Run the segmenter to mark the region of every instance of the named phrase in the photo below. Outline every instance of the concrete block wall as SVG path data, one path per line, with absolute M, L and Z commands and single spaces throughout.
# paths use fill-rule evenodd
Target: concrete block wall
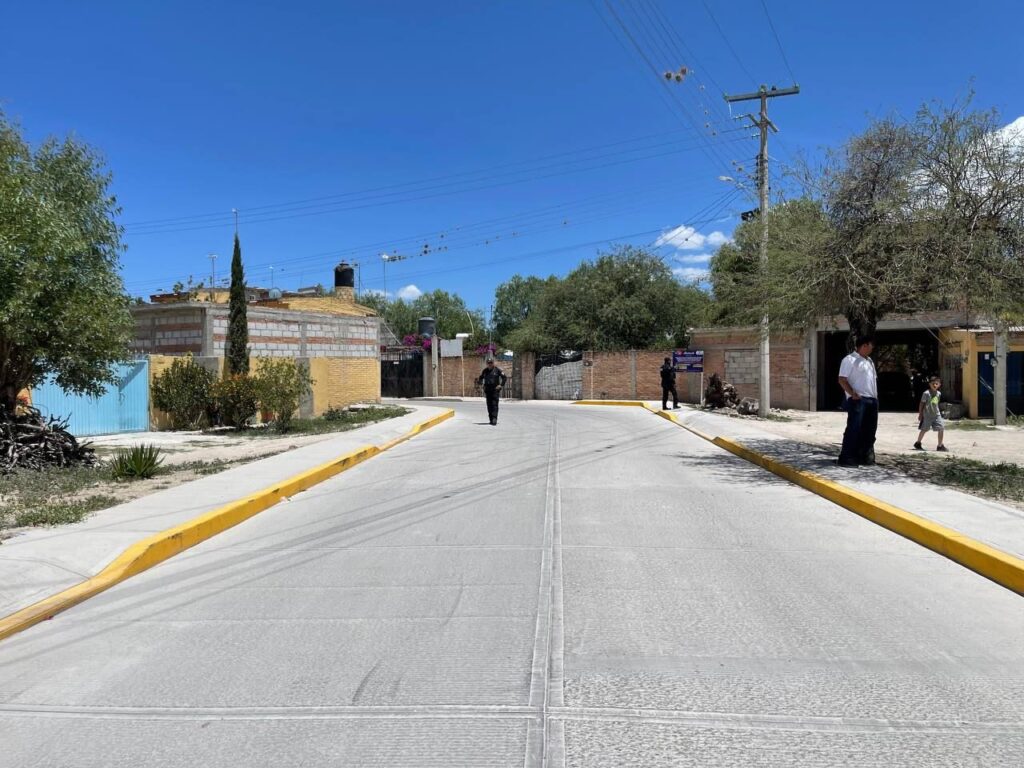
M 204 311 L 203 307 L 177 306 L 162 306 L 159 311 L 143 312 L 132 310 L 135 323 L 135 334 L 131 348 L 132 353 L 138 355 L 183 354 L 188 353 L 201 354 L 203 350 L 204 330 Z
M 739 396 L 757 398 L 759 394 L 759 329 L 755 327 L 721 329 L 698 329 L 693 331 L 690 348 L 705 350 L 705 386 L 712 373 L 718 373 L 725 381 L 734 385 Z M 771 403 L 773 407 L 807 410 L 815 406 L 811 401 L 811 361 L 808 337 L 795 333 L 772 334 L 770 351 L 771 363 Z M 698 402 L 700 394 L 700 376 L 690 376 L 683 386 L 679 387 L 681 398 L 688 402 Z
M 347 317 L 281 310 L 249 308 L 247 315 L 249 334 L 250 353 L 256 356 L 299 357 L 326 357 L 379 358 L 379 319 L 375 317 Z M 211 351 L 215 354 L 224 355 L 228 326 L 228 309 L 220 305 L 209 307 L 209 322 L 212 326 L 212 338 Z

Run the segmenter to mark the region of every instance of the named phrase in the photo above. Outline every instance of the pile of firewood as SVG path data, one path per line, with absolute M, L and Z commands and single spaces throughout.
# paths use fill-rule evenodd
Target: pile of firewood
M 705 406 L 709 408 L 731 408 L 735 407 L 739 404 L 740 400 L 735 388 L 731 383 L 723 382 L 719 374 L 716 373 L 711 375 L 705 394 Z
M 16 414 L 10 414 L 0 407 L 0 475 L 19 469 L 41 470 L 50 467 L 65 467 L 75 465 L 93 466 L 96 462 L 95 453 L 88 442 L 80 442 L 67 431 L 68 420 L 52 417 L 44 418 L 38 409 L 28 406 L 20 406 Z

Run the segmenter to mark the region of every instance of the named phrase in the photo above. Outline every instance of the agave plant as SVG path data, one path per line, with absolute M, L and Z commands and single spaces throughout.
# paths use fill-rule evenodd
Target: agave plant
M 151 444 L 138 444 L 118 451 L 111 464 L 111 475 L 116 480 L 145 479 L 153 477 L 163 462 L 162 453 L 159 448 Z

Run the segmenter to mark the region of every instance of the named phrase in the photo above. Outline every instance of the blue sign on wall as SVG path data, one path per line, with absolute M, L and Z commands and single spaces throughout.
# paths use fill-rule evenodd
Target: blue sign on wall
M 673 365 L 676 371 L 686 373 L 703 373 L 704 369 L 704 350 L 673 350 Z

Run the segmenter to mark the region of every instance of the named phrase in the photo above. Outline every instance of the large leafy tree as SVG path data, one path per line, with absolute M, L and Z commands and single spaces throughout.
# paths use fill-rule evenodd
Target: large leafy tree
M 231 279 L 229 295 L 229 320 L 226 344 L 226 354 L 228 365 L 228 372 L 233 375 L 248 374 L 249 368 L 247 310 L 246 286 L 239 239 L 235 233 L 231 270 Z
M 122 250 L 121 231 L 114 218 L 120 211 L 110 189 L 110 176 L 97 152 L 75 139 L 48 139 L 34 150 L 23 138 L 19 129 L 0 112 L 0 410 L 12 411 L 19 391 L 34 386 L 50 375 L 66 390 L 95 395 L 116 378 L 114 364 L 126 359 L 133 330 L 128 299 L 119 272 L 119 257 Z
M 709 300 L 706 294 L 697 287 L 681 284 L 673 275 L 668 265 L 654 254 L 632 246 L 623 246 L 592 261 L 583 263 L 561 280 L 546 287 L 537 306 L 519 328 L 510 334 L 508 345 L 520 350 L 549 351 L 560 349 L 593 350 L 658 349 L 686 344 L 688 328 L 703 321 Z
M 542 278 L 534 276 L 522 276 L 517 274 L 496 288 L 492 323 L 495 337 L 504 342 L 510 334 L 522 325 L 538 307 L 545 291 L 557 284 L 558 280 L 554 277 Z
M 480 345 L 487 341 L 486 318 L 480 310 L 470 309 L 459 295 L 438 289 L 408 301 L 397 299 L 391 300 L 378 293 L 361 294 L 359 302 L 375 310 L 385 321 L 399 339 L 417 332 L 419 318 L 431 317 L 435 318 L 437 333 L 443 338 L 453 338 L 458 333 L 471 333 L 470 345 Z
M 768 269 L 762 270 L 760 262 L 761 221 L 756 219 L 740 223 L 731 242 L 723 244 L 711 260 L 710 281 L 715 301 L 710 311 L 710 321 L 723 325 L 752 325 L 758 323 L 765 307 L 774 326 L 796 326 L 811 320 L 821 309 L 816 295 L 808 289 L 813 262 L 829 242 L 832 230 L 820 203 L 807 197 L 784 202 L 768 211 L 769 234 Z

